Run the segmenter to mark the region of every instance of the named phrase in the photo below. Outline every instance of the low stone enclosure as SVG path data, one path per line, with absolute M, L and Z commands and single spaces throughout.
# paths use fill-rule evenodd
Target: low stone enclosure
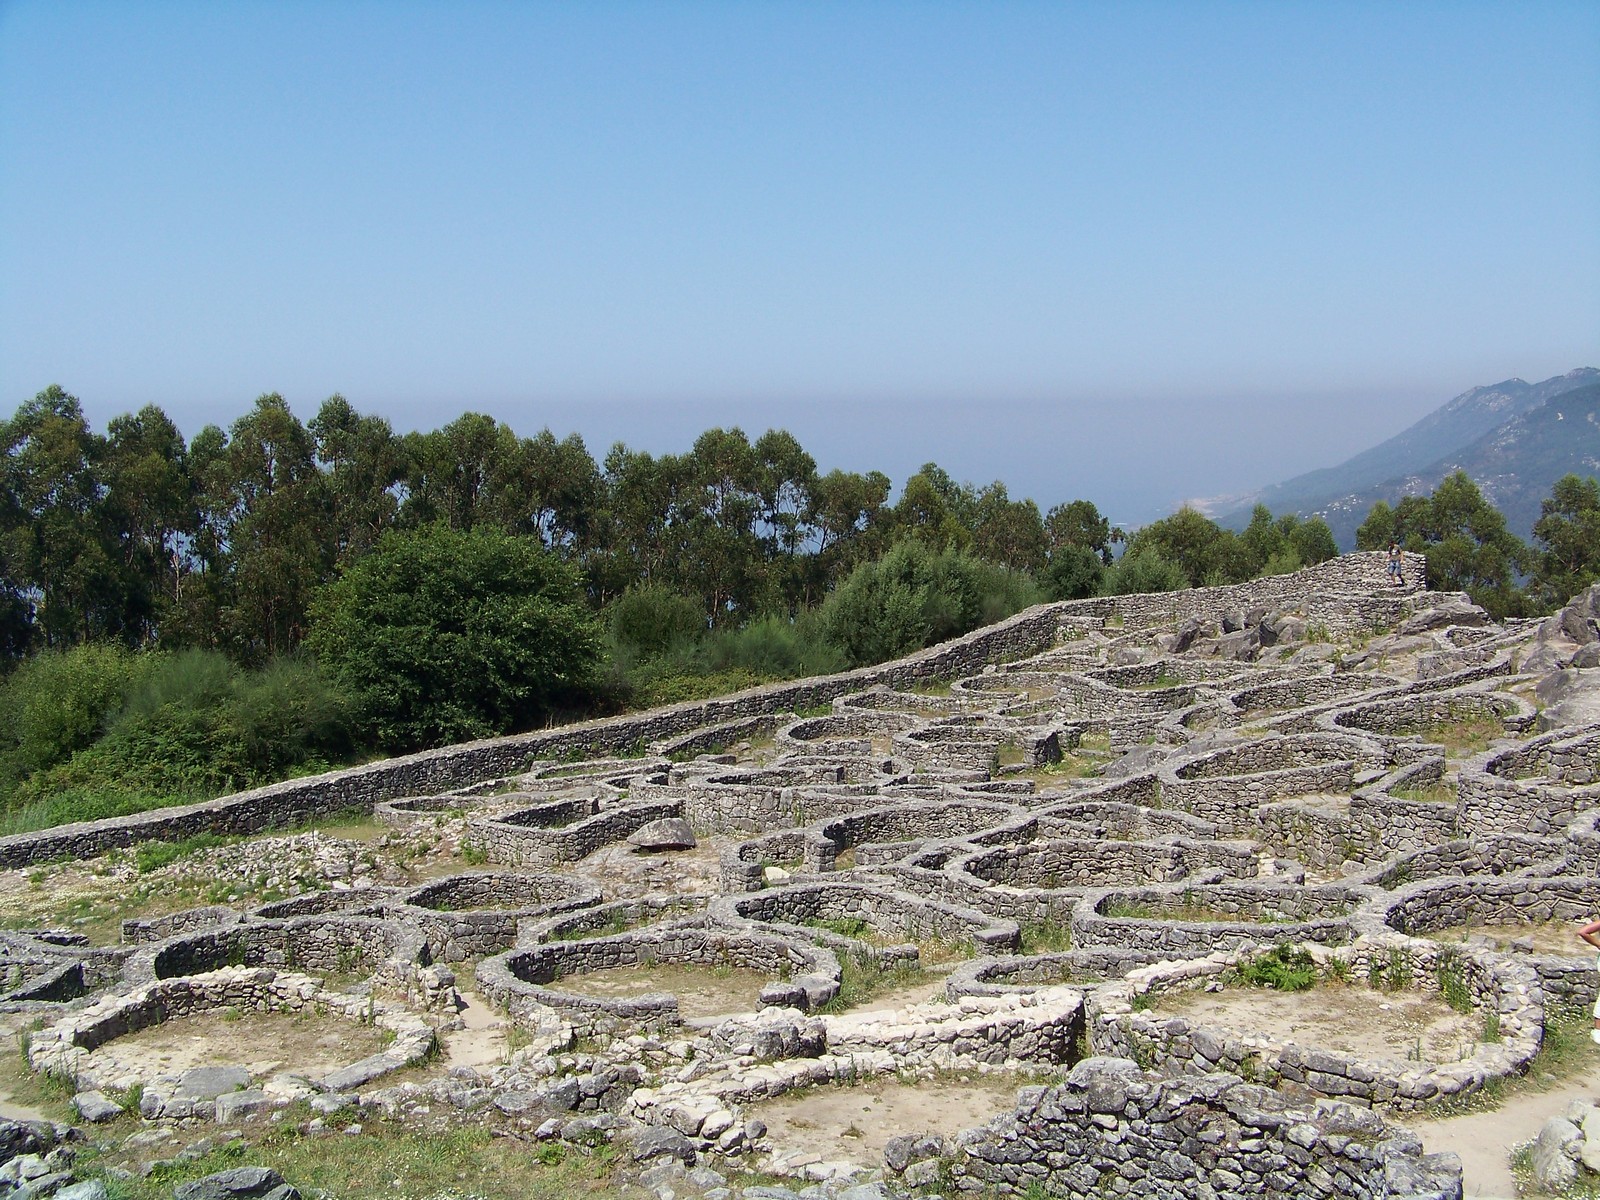
M 114 1115 L 127 1095 L 152 1122 L 236 1121 L 302 1101 L 486 1115 L 529 1136 L 624 1139 L 638 1161 L 704 1156 L 817 1179 L 876 1169 L 897 1189 L 1076 1196 L 1459 1196 L 1460 1163 L 1425 1151 L 1402 1125 L 1527 1071 L 1551 1023 L 1594 1001 L 1600 978 L 1573 928 L 1600 912 L 1600 726 L 1547 727 L 1537 698 L 1553 672 L 1570 688 L 1600 670 L 1572 666 L 1571 621 L 1494 624 L 1462 597 L 1387 585 L 1382 555 L 1356 555 L 1249 585 L 1048 605 L 894 664 L 620 718 L 449 748 L 138 817 L 0 839 L 0 861 L 11 873 L 202 832 L 248 838 L 356 808 L 382 833 L 376 860 L 402 845 L 429 869 L 409 876 L 398 865 L 293 896 L 137 914 L 109 946 L 70 930 L 18 927 L 0 935 L 0 1010 L 30 1019 L 29 1063 L 73 1082 L 84 1114 Z M 868 1158 L 804 1156 L 767 1127 L 762 1105 L 824 1097 L 839 1083 L 917 1081 L 945 1072 L 1004 1080 L 1016 1097 L 993 1121 L 908 1131 Z M 217 1082 L 106 1052 L 165 1024 L 239 1013 L 360 1029 L 383 1043 L 359 1058 Z M 496 1058 L 457 1062 L 450 1047 L 473 1012 L 504 1032 Z

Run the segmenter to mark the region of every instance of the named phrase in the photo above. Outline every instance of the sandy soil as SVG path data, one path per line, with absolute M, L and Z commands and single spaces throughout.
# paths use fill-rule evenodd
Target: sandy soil
M 23 1120 L 49 1120 L 48 1115 L 24 1102 L 13 1093 L 12 1076 L 26 1071 L 18 1038 L 21 1032 L 32 1020 L 32 1016 L 16 1013 L 0 1014 L 0 1056 L 4 1056 L 4 1061 L 0 1061 L 0 1119 Z
M 107 1043 L 89 1054 L 90 1069 L 99 1077 L 144 1080 L 163 1074 L 176 1074 L 197 1066 L 242 1065 L 260 1079 L 285 1069 L 312 1079 L 382 1050 L 385 1041 L 381 1030 L 338 1017 L 249 1012 L 232 1019 L 220 1012 L 174 1019 Z
M 1420 935 L 1435 942 L 1462 943 L 1474 936 L 1486 936 L 1494 939 L 1498 948 L 1505 949 L 1511 942 L 1532 938 L 1535 953 L 1563 955 L 1588 959 L 1595 955 L 1595 950 L 1579 938 L 1576 932 L 1584 922 L 1555 920 L 1532 923 L 1488 924 L 1467 924 Z
M 867 1166 L 881 1166 L 883 1148 L 891 1138 L 906 1134 L 940 1133 L 950 1135 L 983 1122 L 1015 1106 L 1016 1089 L 1027 1082 L 1014 1077 L 986 1078 L 962 1076 L 910 1084 L 886 1080 L 845 1087 L 808 1087 L 750 1107 L 750 1112 L 768 1123 L 770 1144 L 776 1155 L 795 1166 L 814 1161 L 852 1161 Z
M 893 1010 L 928 1001 L 945 999 L 945 982 L 950 966 L 924 972 L 924 978 L 900 987 L 884 990 L 857 1004 L 850 1007 L 849 1011 L 860 1012 Z
M 1588 1071 L 1550 1090 L 1519 1092 L 1497 1109 L 1449 1118 L 1425 1120 L 1401 1118 L 1400 1122 L 1418 1134 L 1429 1153 L 1454 1152 L 1461 1157 L 1464 1169 L 1465 1196 L 1472 1200 L 1514 1200 L 1517 1194 L 1508 1158 L 1513 1146 L 1534 1139 L 1546 1121 L 1563 1113 L 1571 1101 L 1579 1099 L 1600 1105 L 1600 1049 L 1596 1049 L 1596 1062 Z
M 459 1066 L 478 1068 L 494 1067 L 508 1060 L 510 1052 L 506 1023 L 476 991 L 460 989 L 462 1007 L 458 1013 L 465 1027 L 440 1035 L 441 1056 L 439 1061 L 446 1070 Z
M 671 964 L 657 964 L 643 967 L 625 967 L 562 977 L 552 986 L 575 994 L 608 999 L 640 996 L 653 993 L 671 993 L 678 997 L 680 1017 L 697 1019 L 756 1010 L 760 988 L 773 977 L 762 972 L 730 967 L 688 967 Z
M 1288 1041 L 1304 1048 L 1316 1048 L 1374 1059 L 1404 1062 L 1423 1062 L 1455 1062 L 1474 1053 L 1483 1022 L 1473 1014 L 1458 1014 L 1437 998 L 1414 993 L 1384 993 L 1357 986 L 1321 986 L 1304 992 L 1288 993 L 1266 988 L 1229 988 L 1220 992 L 1188 991 L 1158 995 L 1154 1008 L 1162 1015 L 1182 1015 L 1196 1022 L 1237 1033 Z

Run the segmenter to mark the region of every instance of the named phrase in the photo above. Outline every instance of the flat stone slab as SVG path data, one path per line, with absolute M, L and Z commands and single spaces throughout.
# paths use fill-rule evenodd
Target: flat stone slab
M 124 1112 L 123 1107 L 112 1101 L 100 1091 L 92 1090 L 76 1094 L 72 1099 L 72 1103 L 82 1119 L 91 1123 L 99 1123 L 115 1119 Z
M 222 1066 L 195 1067 L 180 1076 L 172 1098 L 179 1100 L 215 1100 L 218 1096 L 245 1088 L 250 1084 L 250 1073 L 242 1067 Z
M 657 820 L 642 827 L 629 836 L 627 842 L 639 849 L 649 851 L 678 850 L 694 849 L 698 843 L 692 828 L 686 819 L 673 817 Z

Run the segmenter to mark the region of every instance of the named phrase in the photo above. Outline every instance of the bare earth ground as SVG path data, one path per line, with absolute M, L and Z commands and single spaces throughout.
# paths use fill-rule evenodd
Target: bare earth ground
M 460 994 L 463 1006 L 459 1013 L 464 1028 L 440 1035 L 441 1056 L 439 1060 L 444 1069 L 462 1066 L 477 1068 L 496 1066 L 508 1060 L 511 1051 L 506 1023 L 477 992 L 462 987 Z
M 1481 924 L 1467 924 L 1420 935 L 1433 941 L 1451 943 L 1463 943 L 1473 936 L 1486 936 L 1494 939 L 1499 949 L 1505 949 L 1514 941 L 1531 939 L 1536 953 L 1588 958 L 1595 956 L 1595 949 L 1577 937 L 1577 931 L 1584 922 L 1555 920 L 1535 923 Z
M 1509 1164 L 1510 1149 L 1517 1144 L 1533 1140 L 1547 1121 L 1563 1114 L 1571 1100 L 1600 1104 L 1600 1048 L 1596 1048 L 1595 1061 L 1585 1072 L 1549 1090 L 1520 1092 L 1493 1110 L 1440 1119 L 1404 1119 L 1400 1122 L 1420 1136 L 1428 1153 L 1453 1152 L 1461 1157 L 1464 1168 L 1465 1196 L 1472 1200 L 1515 1200 L 1517 1189 Z
M 687 967 L 674 964 L 657 964 L 643 967 L 622 967 L 562 977 L 552 986 L 574 994 L 607 999 L 641 996 L 654 993 L 672 993 L 678 997 L 680 1016 L 700 1018 L 755 1011 L 760 990 L 772 977 L 761 972 L 733 967 Z
M 915 1004 L 945 1000 L 945 979 L 956 963 L 939 964 L 925 970 L 923 978 L 912 981 L 902 986 L 886 989 L 854 1005 L 849 1006 L 850 1011 L 859 1012 L 900 1009 Z
M 750 1112 L 768 1123 L 771 1146 L 793 1166 L 816 1161 L 850 1161 L 866 1166 L 881 1166 L 884 1145 L 893 1137 L 909 1134 L 939 1133 L 950 1136 L 1015 1108 L 1016 1090 L 1028 1081 L 1012 1076 L 990 1078 L 962 1076 L 953 1078 L 926 1080 L 911 1084 L 884 1080 L 850 1086 L 805 1088 L 750 1107 Z
M 1399 1062 L 1419 1061 L 1430 1062 L 1454 1062 L 1473 1054 L 1484 1025 L 1479 1017 L 1457 1013 L 1435 997 L 1408 993 L 1382 993 L 1358 986 L 1322 986 L 1302 992 L 1281 992 L 1268 988 L 1228 988 L 1218 992 L 1190 991 L 1166 993 L 1155 998 L 1155 1010 L 1240 1034 L 1293 1042 L 1299 1046 Z
M 335 1016 L 252 1012 L 233 1016 L 220 1012 L 179 1018 L 113 1040 L 91 1052 L 87 1064 L 96 1075 L 109 1080 L 125 1076 L 130 1083 L 201 1066 L 241 1065 L 257 1080 L 284 1070 L 313 1079 L 381 1050 L 386 1041 L 379 1029 Z

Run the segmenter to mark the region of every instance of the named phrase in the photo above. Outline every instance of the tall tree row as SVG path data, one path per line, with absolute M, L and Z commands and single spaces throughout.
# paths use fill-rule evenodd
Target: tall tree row
M 813 458 L 787 431 L 771 430 L 752 440 L 740 429 L 709 429 L 685 453 L 656 455 L 618 443 L 597 463 L 579 436 L 522 435 L 485 414 L 467 413 L 436 430 L 396 435 L 388 423 L 333 395 L 303 424 L 279 394 L 263 395 L 230 427 L 206 426 L 187 440 L 157 406 L 114 419 L 103 436 L 90 428 L 76 398 L 51 386 L 0 427 L 0 653 L 13 662 L 31 649 L 97 641 L 221 650 L 238 663 L 258 666 L 302 645 L 317 592 L 370 553 L 385 533 L 441 526 L 460 533 L 486 528 L 530 539 L 574 568 L 596 609 L 638 589 L 662 589 L 692 602 L 701 628 L 736 628 L 765 613 L 789 617 L 819 605 L 850 574 L 907 538 L 1038 575 L 1055 566 L 1051 595 L 1089 594 L 1119 536 L 1086 500 L 1042 514 L 1031 500 L 1013 501 L 1000 481 L 980 489 L 957 482 L 931 462 L 914 475 L 891 506 L 891 480 L 880 472 L 819 471 Z
M 739 428 L 707 430 L 685 453 L 656 455 L 617 443 L 598 463 L 578 436 L 522 435 L 487 415 L 469 412 L 435 430 L 402 434 L 334 394 L 303 424 L 277 394 L 264 395 L 227 429 L 208 425 L 188 439 L 153 405 L 92 430 L 76 398 L 52 385 L 0 425 L 0 663 L 14 663 L 33 649 L 94 642 L 218 650 L 245 667 L 268 663 L 305 642 L 318 593 L 372 553 L 387 532 L 442 528 L 464 534 L 481 528 L 528 540 L 570 567 L 594 610 L 628 596 L 675 597 L 672 620 L 706 631 L 739 630 L 763 615 L 789 620 L 820 607 L 848 578 L 908 541 L 933 554 L 960 553 L 1030 577 L 1046 599 L 1228 583 L 1320 562 L 1337 552 L 1326 523 L 1258 511 L 1237 535 L 1188 508 L 1126 536 L 1081 498 L 1042 511 L 1032 500 L 1013 500 L 1002 481 L 974 488 L 930 461 L 909 478 L 891 505 L 891 480 L 881 472 L 819 472 L 813 457 L 787 431 L 768 431 L 753 441 Z M 1364 548 L 1396 539 L 1426 554 L 1434 586 L 1465 589 L 1500 616 L 1547 610 L 1600 574 L 1600 489 L 1593 478 L 1562 479 L 1545 505 L 1532 548 L 1519 541 L 1465 475 L 1457 474 L 1428 496 L 1375 507 L 1358 535 Z

